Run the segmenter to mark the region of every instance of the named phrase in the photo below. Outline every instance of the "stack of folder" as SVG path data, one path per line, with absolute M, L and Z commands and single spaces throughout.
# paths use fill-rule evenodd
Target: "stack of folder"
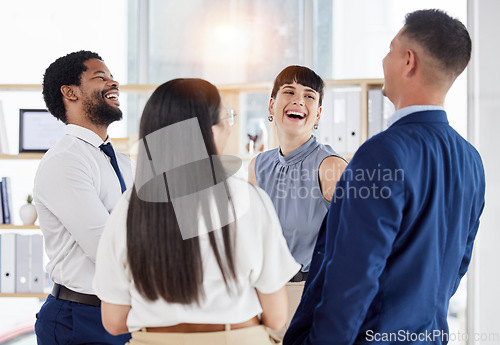
M 320 127 L 318 139 L 322 144 L 329 144 L 338 153 L 344 154 L 347 153 L 353 153 L 359 148 L 361 141 L 361 88 L 357 87 L 344 87 L 327 90 L 325 92 L 323 102 L 323 107 L 321 119 L 319 123 Z
M 387 123 L 389 118 L 395 111 L 394 105 L 390 102 L 388 98 L 384 97 L 380 89 L 373 89 L 368 91 L 368 138 L 372 137 L 387 128 Z
M 37 234 L 31 235 L 27 235 L 12 233 L 4 233 L 0 235 L 0 293 L 42 293 L 48 284 L 48 279 L 43 267 L 43 236 Z

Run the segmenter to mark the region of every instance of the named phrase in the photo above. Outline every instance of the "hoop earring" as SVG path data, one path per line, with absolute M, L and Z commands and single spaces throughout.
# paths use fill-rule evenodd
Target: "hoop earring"
M 273 115 L 270 114 L 268 117 L 268 121 L 271 122 L 273 121 Z
M 319 127 L 318 123 L 315 123 L 313 127 L 314 130 L 317 130 Z

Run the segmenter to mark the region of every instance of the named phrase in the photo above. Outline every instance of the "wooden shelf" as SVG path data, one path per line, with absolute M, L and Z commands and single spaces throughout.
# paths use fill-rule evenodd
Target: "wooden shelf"
M 45 153 L 29 153 L 25 153 L 13 154 L 0 154 L 0 160 L 39 160 L 43 157 Z M 131 145 L 131 138 L 110 138 L 111 141 L 116 151 L 124 153 L 128 153 L 128 151 Z
M 22 225 L 4 224 L 0 224 L 0 229 L 4 229 L 21 230 L 25 229 L 28 230 L 34 230 L 39 229 L 41 228 L 37 225 Z
M 43 299 L 46 299 L 49 293 L 0 293 L 0 297 L 17 297 L 15 298 L 22 297 L 31 297 Z
M 351 79 L 337 80 L 333 80 L 329 79 L 331 80 L 324 80 L 326 89 L 333 87 L 340 86 L 355 86 L 380 88 L 383 84 L 384 83 L 384 79 Z
M 38 160 L 42 158 L 44 154 L 45 153 L 21 153 L 16 155 L 6 154 L 0 154 L 0 160 L 12 159 L 13 160 L 21 159 L 26 160 Z
M 259 91 L 270 92 L 274 83 L 270 82 L 251 82 L 249 83 L 216 84 L 217 88 L 222 92 L 257 92 Z M 327 88 L 335 86 L 350 86 L 348 85 L 358 86 L 379 87 L 383 85 L 383 79 L 353 79 L 339 80 L 325 79 L 325 85 Z M 160 84 L 120 84 L 120 90 L 124 92 L 137 93 L 152 93 Z M 42 91 L 42 86 L 39 84 L 0 84 L 0 91 Z
M 40 84 L 1 84 L 0 87 L 0 91 L 24 91 L 22 92 L 28 91 L 32 91 L 34 92 L 38 91 L 42 92 L 42 85 Z

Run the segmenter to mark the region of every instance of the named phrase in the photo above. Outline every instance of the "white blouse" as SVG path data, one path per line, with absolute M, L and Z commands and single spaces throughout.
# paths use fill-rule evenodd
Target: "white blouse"
M 111 214 L 100 242 L 97 254 L 96 269 L 93 285 L 95 292 L 103 302 L 131 306 L 127 321 L 128 330 L 132 332 L 145 327 L 158 327 L 186 323 L 221 324 L 243 322 L 262 312 L 255 288 L 264 293 L 272 293 L 277 291 L 287 283 L 299 270 L 301 266 L 291 256 L 282 233 L 280 224 L 272 203 L 267 194 L 258 187 L 254 187 L 243 180 L 234 177 L 227 180 L 237 215 L 235 236 L 236 240 L 234 251 L 236 271 L 238 279 L 239 288 L 233 295 L 228 293 L 211 247 L 207 233 L 199 236 L 204 273 L 203 285 L 205 297 L 200 304 L 184 305 L 176 303 L 168 303 L 162 299 L 151 302 L 141 296 L 135 287 L 127 260 L 126 225 L 128 206 L 131 190 L 126 192 Z

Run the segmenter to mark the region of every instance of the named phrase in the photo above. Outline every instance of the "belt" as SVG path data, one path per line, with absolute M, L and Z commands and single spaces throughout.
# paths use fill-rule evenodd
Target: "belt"
M 59 284 L 54 283 L 54 285 L 51 294 L 57 299 L 69 301 L 99 307 L 101 303 L 100 299 L 95 295 L 90 294 L 86 294 L 73 291 Z
M 290 279 L 290 282 L 297 282 L 306 281 L 308 274 L 308 272 L 305 272 L 299 271 L 295 276 Z
M 148 332 L 177 333 L 187 333 L 210 332 L 218 332 L 228 330 L 226 331 L 237 329 L 258 325 L 259 324 L 259 320 L 257 316 L 242 323 L 234 324 L 196 324 L 184 323 L 171 326 L 159 327 L 148 327 L 142 330 Z

